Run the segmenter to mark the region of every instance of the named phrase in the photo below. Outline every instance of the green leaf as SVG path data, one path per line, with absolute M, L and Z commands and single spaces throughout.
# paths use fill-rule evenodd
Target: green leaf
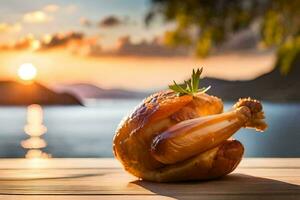
M 205 87 L 198 90 L 198 92 L 204 93 L 210 89 L 211 87 L 212 86 L 208 86 L 206 89 Z
M 175 85 L 170 85 L 169 88 L 174 91 L 180 95 L 183 94 L 188 93 L 188 91 L 187 90 L 183 88 L 174 81 L 173 80 L 174 84 Z
M 193 92 L 197 92 L 197 91 L 199 84 L 200 80 L 200 76 L 203 70 L 203 68 L 202 68 L 199 70 L 198 68 L 196 73 L 194 69 L 193 68 L 192 80 L 191 78 L 193 87 Z
M 186 86 L 186 90 L 188 91 L 192 91 L 193 89 L 192 85 L 190 80 L 186 81 L 184 81 Z
M 185 95 L 193 95 L 200 92 L 200 93 L 204 93 L 211 88 L 210 87 L 210 86 L 206 88 L 204 87 L 200 89 L 199 88 L 199 84 L 201 79 L 200 77 L 203 71 L 203 68 L 199 68 L 201 69 L 197 69 L 196 72 L 193 68 L 191 79 L 187 80 L 184 81 L 184 84 L 178 84 L 174 81 L 173 80 L 174 84 L 173 85 L 169 85 L 169 88 L 175 92 L 180 96 Z

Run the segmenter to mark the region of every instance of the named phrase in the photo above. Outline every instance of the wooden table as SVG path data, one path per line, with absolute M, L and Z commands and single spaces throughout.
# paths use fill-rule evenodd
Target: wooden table
M 150 199 L 256 199 L 300 199 L 300 158 L 282 159 L 260 158 L 249 158 L 243 160 L 239 167 L 232 174 L 217 180 L 206 182 L 189 182 L 183 183 L 161 184 L 142 181 L 138 180 L 124 171 L 116 160 L 112 159 L 60 159 L 38 160 L 12 159 L 0 159 L 0 199 L 34 199 L 38 200 L 65 199 L 75 200 L 82 199 L 141 199 L 145 200 Z

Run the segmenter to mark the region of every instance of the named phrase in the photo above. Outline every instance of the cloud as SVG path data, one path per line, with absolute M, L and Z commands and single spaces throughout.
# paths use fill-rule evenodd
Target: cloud
M 55 4 L 51 4 L 44 6 L 43 10 L 46 12 L 52 12 L 50 13 L 56 12 L 60 9 L 59 5 Z
M 104 18 L 99 22 L 99 26 L 104 28 L 113 27 L 117 26 L 123 23 L 122 20 L 115 16 L 108 16 Z
M 100 45 L 98 43 L 94 43 L 90 45 L 89 45 L 85 43 L 85 51 L 84 55 L 89 56 L 101 57 L 102 56 L 124 56 L 147 57 L 160 57 L 181 56 L 185 56 L 189 55 L 187 49 L 180 48 L 174 49 L 164 46 L 158 38 L 154 38 L 151 42 L 142 41 L 138 43 L 132 43 L 132 42 L 129 36 L 126 36 L 119 38 L 118 44 L 116 49 L 112 50 L 106 50 L 102 49 Z M 78 48 L 76 49 L 80 49 L 82 48 Z
M 84 17 L 81 17 L 79 20 L 80 25 L 87 27 L 91 27 L 92 26 L 92 22 L 88 19 Z
M 182 48 L 169 48 L 162 44 L 161 40 L 159 38 L 155 38 L 151 41 L 148 42 L 144 40 L 136 43 L 132 42 L 129 36 L 124 36 L 119 38 L 118 43 L 115 49 L 106 50 L 102 48 L 101 43 L 99 43 L 99 36 L 87 36 L 80 32 L 68 32 L 66 33 L 57 33 L 50 35 L 46 35 L 39 40 L 35 39 L 32 35 L 21 39 L 13 43 L 7 44 L 0 44 L 0 50 L 25 50 L 27 49 L 45 52 L 49 50 L 58 49 L 58 48 L 66 50 L 75 55 L 86 56 L 98 57 L 113 56 L 123 56 L 146 57 L 162 57 L 185 56 L 189 55 L 188 49 Z
M 35 11 L 27 13 L 23 16 L 23 21 L 27 23 L 45 23 L 49 22 L 53 20 L 53 18 L 45 13 L 46 12 L 40 11 Z
M 95 27 L 108 28 L 115 27 L 120 25 L 129 24 L 134 24 L 136 23 L 130 20 L 129 16 L 125 16 L 122 18 L 116 16 L 110 15 L 111 16 L 107 16 L 101 19 L 100 21 L 96 22 L 85 17 L 81 17 L 79 20 L 79 22 L 82 26 L 89 27 Z
M 58 33 L 51 35 L 46 35 L 40 42 L 40 46 L 38 50 L 45 51 L 50 50 L 56 48 L 63 48 L 69 51 L 73 54 L 83 56 L 101 57 L 110 56 L 131 56 L 152 57 L 180 56 L 184 56 L 188 55 L 186 49 L 172 49 L 164 46 L 158 38 L 156 38 L 149 42 L 143 41 L 133 44 L 129 36 L 126 36 L 119 38 L 117 47 L 113 50 L 109 50 L 103 49 L 101 45 L 98 41 L 100 37 L 86 37 L 83 33 L 77 32 L 70 32 L 68 33 Z
M 103 50 L 100 44 L 97 43 L 97 39 L 95 38 L 89 38 L 76 42 L 78 43 L 72 43 L 72 45 L 70 45 L 69 49 L 73 54 L 83 56 L 99 56 L 104 55 L 105 52 Z
M 29 35 L 26 36 L 21 38 L 21 39 L 16 40 L 16 41 L 5 44 L 0 44 L 0 50 L 20 50 L 33 49 L 34 47 L 35 42 L 38 41 L 33 37 L 34 36 L 29 34 Z
M 78 9 L 77 5 L 73 4 L 71 4 L 67 6 L 66 5 L 65 10 L 67 14 L 71 14 L 75 13 Z
M 18 23 L 13 24 L 1 23 L 0 24 L 0 33 L 16 32 L 20 32 L 22 29 L 22 25 Z
M 162 44 L 161 40 L 159 38 L 155 38 L 150 42 L 148 42 L 144 40 L 138 43 L 132 43 L 132 42 L 129 36 L 124 36 L 124 37 L 119 38 L 117 51 L 115 52 L 117 55 L 126 56 L 153 56 L 157 57 L 176 56 L 184 56 L 188 55 L 187 50 L 182 48 L 176 48 L 176 49 L 168 47 Z
M 89 56 L 91 55 L 95 52 L 101 52 L 102 49 L 100 44 L 98 44 L 98 40 L 99 38 L 98 36 L 92 37 L 88 37 L 83 34 L 84 33 L 78 32 L 69 32 L 67 33 L 58 33 L 51 35 L 47 35 L 41 40 L 40 41 L 40 45 L 38 49 L 36 50 L 45 51 L 53 49 L 60 48 L 61 48 L 65 49 L 73 54 L 83 56 Z
M 58 33 L 51 35 L 46 35 L 41 41 L 40 48 L 37 50 L 46 50 L 59 47 L 67 47 L 71 42 L 83 40 L 84 36 L 84 34 L 79 32 L 69 32 L 67 33 Z
M 66 33 L 56 33 L 51 35 L 49 34 L 44 36 L 40 39 L 36 39 L 32 34 L 27 35 L 27 36 L 17 40 L 4 43 L 0 44 L 0 50 L 25 50 L 42 51 L 46 51 L 59 48 L 65 49 L 70 51 L 75 54 L 86 55 L 88 54 L 90 48 L 95 48 L 93 47 L 96 43 L 98 38 L 85 37 L 83 33 L 77 32 L 68 32 Z

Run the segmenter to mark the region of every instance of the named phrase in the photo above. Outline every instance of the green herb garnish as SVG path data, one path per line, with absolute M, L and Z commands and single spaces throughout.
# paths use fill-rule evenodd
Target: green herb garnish
M 187 95 L 193 95 L 200 92 L 200 93 L 204 93 L 210 89 L 210 86 L 201 88 L 199 90 L 200 77 L 203 70 L 203 68 L 201 68 L 196 71 L 193 69 L 192 75 L 191 79 L 190 79 L 186 81 L 185 80 L 183 84 L 178 84 L 174 81 L 173 80 L 174 84 L 173 85 L 169 85 L 169 88 L 175 92 L 176 92 L 178 96 Z

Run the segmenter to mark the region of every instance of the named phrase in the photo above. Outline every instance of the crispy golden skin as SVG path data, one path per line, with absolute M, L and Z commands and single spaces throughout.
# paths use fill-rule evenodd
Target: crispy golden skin
M 193 96 L 190 95 L 178 96 L 173 92 L 168 90 L 154 94 L 146 99 L 136 108 L 134 112 L 123 120 L 120 124 L 116 132 L 113 142 L 113 149 L 115 156 L 123 165 L 127 171 L 136 176 L 145 180 L 161 182 L 193 180 L 202 180 L 216 178 L 227 174 L 233 171 L 241 160 L 244 150 L 243 145 L 238 141 L 229 139 L 236 131 L 242 127 L 252 127 L 261 130 L 267 128 L 262 118 L 264 118 L 261 105 L 258 101 L 247 99 L 240 100 L 235 106 L 233 110 L 223 114 L 223 103 L 219 98 L 202 93 L 199 93 Z

